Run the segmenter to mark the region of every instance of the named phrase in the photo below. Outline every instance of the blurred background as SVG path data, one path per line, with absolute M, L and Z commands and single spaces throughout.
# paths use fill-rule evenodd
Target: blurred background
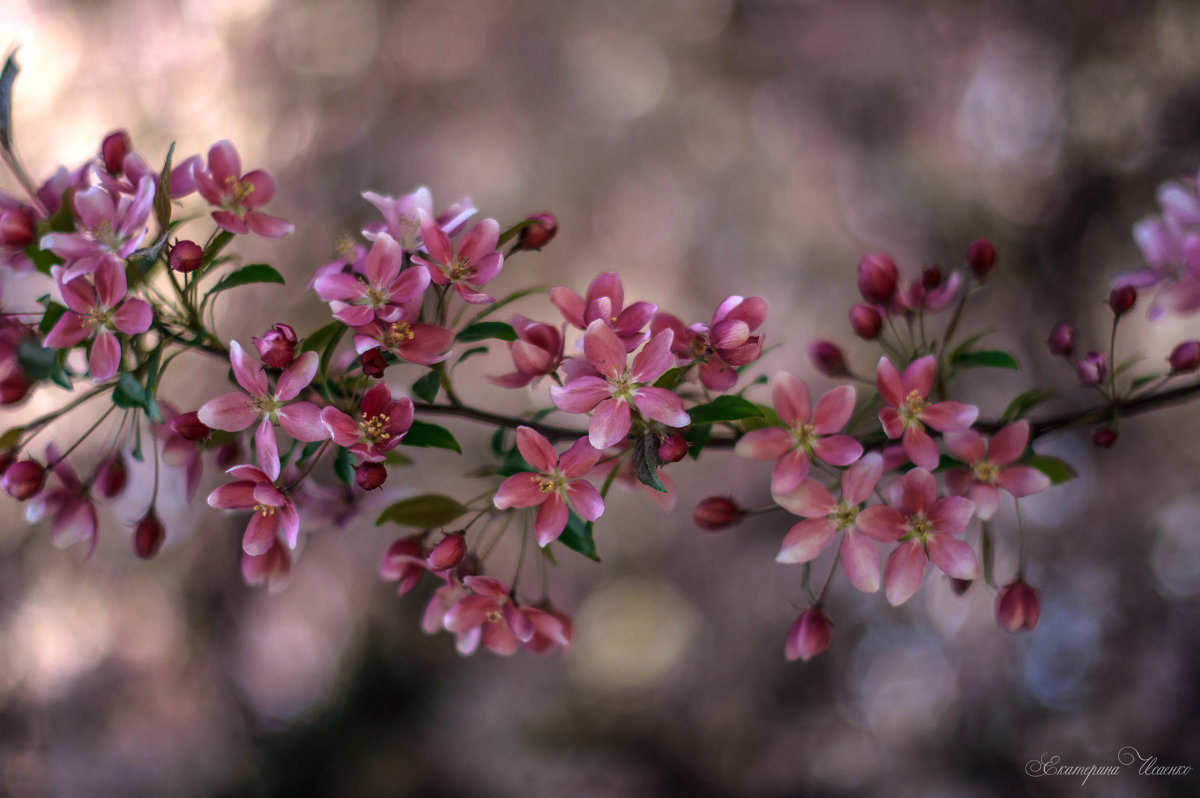
M 804 350 L 815 337 L 842 341 L 856 370 L 870 374 L 877 354 L 851 337 L 845 310 L 857 299 L 853 266 L 865 251 L 889 251 L 909 276 L 928 263 L 961 269 L 969 241 L 986 235 L 1000 252 L 987 294 L 964 322 L 1019 358 L 1023 369 L 959 388 L 993 418 L 1017 392 L 1047 383 L 1065 391 L 1048 411 L 1086 405 L 1068 368 L 1044 351 L 1051 324 L 1074 321 L 1083 349 L 1107 345 L 1107 280 L 1140 264 L 1130 225 L 1155 211 L 1154 186 L 1200 165 L 1200 5 L 1184 0 L 734 2 L 729 0 L 318 2 L 314 0 L 0 0 L 0 44 L 21 47 L 14 118 L 20 150 L 35 179 L 93 156 L 104 133 L 123 126 L 151 164 L 175 141 L 177 159 L 231 138 L 248 168 L 268 168 L 280 188 L 268 211 L 296 222 L 297 234 L 277 242 L 239 241 L 239 254 L 279 266 L 290 292 L 247 289 L 217 317 L 221 337 L 246 343 L 276 321 L 306 334 L 326 322 L 328 310 L 302 290 L 313 270 L 375 214 L 362 190 L 398 195 L 428 184 L 439 207 L 465 194 L 503 225 L 551 209 L 562 230 L 545 252 L 513 257 L 492 287 L 499 294 L 541 282 L 583 289 L 598 271 L 617 269 L 630 299 L 648 299 L 689 321 L 705 320 L 727 294 L 764 295 L 772 302 L 762 374 L 788 369 L 824 389 Z M 994 626 L 991 591 L 977 584 L 961 599 L 936 577 L 900 610 L 836 580 L 827 608 L 835 624 L 831 650 L 808 665 L 783 661 L 784 634 L 806 603 L 797 568 L 772 563 L 790 519 L 772 514 L 717 535 L 698 532 L 689 515 L 697 499 L 722 492 L 749 506 L 766 502 L 769 466 L 720 455 L 669 469 L 681 489 L 677 511 L 661 514 L 642 493 L 615 494 L 595 534 L 603 566 L 561 553 L 550 596 L 577 620 L 570 656 L 458 657 L 451 636 L 424 637 L 418 626 L 429 585 L 402 599 L 373 576 L 378 557 L 400 528 L 315 523 L 287 590 L 273 596 L 241 585 L 236 558 L 245 517 L 208 510 L 201 498 L 222 479 L 210 464 L 195 510 L 173 509 L 167 546 L 150 564 L 132 556 L 127 523 L 142 511 L 135 501 L 106 508 L 98 553 L 55 550 L 45 524 L 26 526 L 21 505 L 0 499 L 0 793 L 15 796 L 829 796 L 1198 795 L 1200 776 L 1030 777 L 1025 764 L 1050 754 L 1071 765 L 1115 765 L 1120 747 L 1200 769 L 1200 506 L 1196 408 L 1187 406 L 1124 422 L 1114 451 L 1093 450 L 1086 429 L 1045 438 L 1035 448 L 1068 459 L 1081 477 L 1026 503 L 1030 581 L 1042 594 L 1042 622 L 1034 632 L 1010 636 Z M 392 471 L 388 494 L 484 489 L 461 477 L 482 459 L 488 430 L 456 424 L 466 454 L 423 457 L 424 468 Z M 1146 324 L 1136 312 L 1125 326 L 1121 348 L 1146 353 L 1150 372 L 1196 324 Z M 198 361 L 174 370 L 163 390 L 188 410 L 220 392 L 225 367 Z M 546 398 L 459 378 L 466 401 L 520 411 Z M 1015 572 L 1015 516 L 1006 508 L 997 519 L 999 581 Z M 5 416 L 4 427 L 54 406 L 63 396 L 46 390 Z M 512 370 L 503 350 L 463 368 L 476 376 Z M 515 308 L 548 321 L 558 317 L 542 296 Z M 398 391 L 419 374 L 388 373 Z M 6 285 L 6 302 L 35 288 Z

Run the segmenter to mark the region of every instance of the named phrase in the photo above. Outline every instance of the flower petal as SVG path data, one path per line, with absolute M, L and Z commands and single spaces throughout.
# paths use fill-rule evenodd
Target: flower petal
M 966 429 L 972 425 L 978 416 L 978 407 L 958 402 L 948 401 L 934 404 L 923 408 L 918 416 L 921 420 L 937 430 L 942 432 Z
M 260 364 L 249 356 L 237 341 L 230 341 L 230 358 L 235 378 L 244 390 L 252 396 L 267 396 L 269 387 L 266 375 Z
M 527 426 L 520 426 L 517 430 L 517 446 L 524 459 L 536 470 L 543 473 L 549 473 L 555 469 L 558 463 L 558 456 L 553 447 L 545 437 L 540 433 Z
M 589 437 L 591 445 L 596 449 L 604 450 L 624 440 L 632 425 L 632 420 L 629 404 L 623 400 L 609 398 L 598 404 L 589 424 Z
M 761 460 L 772 460 L 778 458 L 793 447 L 794 442 L 790 433 L 778 427 L 769 427 L 748 432 L 741 437 L 735 445 L 735 453 L 742 457 Z
M 851 505 L 857 505 L 866 501 L 875 487 L 883 473 L 883 456 L 876 452 L 869 453 L 843 473 L 842 480 L 842 498 Z
M 280 473 L 280 463 L 277 439 L 274 427 L 270 420 L 264 417 L 257 428 L 255 435 L 256 457 L 263 471 L 271 481 L 277 480 Z
M 1007 425 L 1000 430 L 993 436 L 988 451 L 988 460 L 996 465 L 1005 466 L 1015 461 L 1023 454 L 1028 443 L 1030 428 L 1028 421 L 1021 420 Z
M 923 469 L 933 469 L 937 467 L 940 458 L 936 444 L 920 424 L 915 424 L 905 429 L 902 440 L 904 451 L 915 465 Z
M 669 329 L 664 329 L 652 337 L 649 341 L 634 358 L 632 364 L 632 378 L 634 382 L 648 383 L 654 381 L 674 365 L 675 359 L 671 351 L 671 345 L 673 341 L 673 332 Z
M 541 491 L 540 486 L 541 475 L 530 472 L 521 472 L 506 478 L 499 487 L 493 500 L 494 504 L 498 509 L 521 508 L 541 505 L 551 494 Z
M 322 423 L 321 414 L 321 409 L 309 402 L 294 402 L 278 410 L 277 415 L 281 426 L 293 439 L 307 443 L 329 439 L 329 429 Z
M 928 517 L 935 531 L 952 535 L 960 533 L 967 526 L 975 511 L 975 504 L 970 500 L 959 496 L 943 497 L 933 503 L 928 513 Z
M 1050 487 L 1051 481 L 1044 473 L 1033 467 L 1019 465 L 1003 469 L 997 477 L 997 484 L 1018 498 L 1038 493 Z
M 121 346 L 116 337 L 108 329 L 101 329 L 96 333 L 89 355 L 89 371 L 92 379 L 97 382 L 104 382 L 113 376 L 119 368 L 121 356 Z
M 955 457 L 967 463 L 977 463 L 985 459 L 987 452 L 987 445 L 982 435 L 973 429 L 946 432 L 943 437 L 947 450 Z
M 565 452 L 558 459 L 558 470 L 569 479 L 585 476 L 596 464 L 602 456 L 602 452 L 592 447 L 587 437 L 581 437 Z
M 874 593 L 880 588 L 880 569 L 879 556 L 873 543 L 867 536 L 859 532 L 854 526 L 846 529 L 840 547 L 840 561 L 844 572 L 851 583 L 860 590 L 867 593 Z
M 606 380 L 597 377 L 583 376 L 570 381 L 564 386 L 551 386 L 550 392 L 552 401 L 559 409 L 569 413 L 584 413 L 592 410 L 601 402 L 611 397 L 612 391 Z
M 684 409 L 682 399 L 675 393 L 667 389 L 643 386 L 635 390 L 633 394 L 634 403 L 640 412 L 649 418 L 675 428 L 686 427 L 690 422 L 690 418 Z
M 260 415 L 247 395 L 239 392 L 230 392 L 207 402 L 198 410 L 198 417 L 201 422 L 211 428 L 223 431 L 234 432 L 243 430 L 250 426 Z
M 139 298 L 133 297 L 126 299 L 114 312 L 112 318 L 113 326 L 122 332 L 131 335 L 143 333 L 147 331 L 153 323 L 153 311 L 149 303 Z
M 941 534 L 933 534 L 928 539 L 927 544 L 929 557 L 942 572 L 956 579 L 971 580 L 979 576 L 979 563 L 973 550 L 964 542 L 949 535 Z
M 844 435 L 834 435 L 829 437 L 817 438 L 812 445 L 815 453 L 820 459 L 829 464 L 841 467 L 847 466 L 857 461 L 863 455 L 863 447 L 857 440 L 852 437 Z
M 912 540 L 899 545 L 889 556 L 885 566 L 884 576 L 885 592 L 889 603 L 893 606 L 898 606 L 908 600 L 920 586 L 927 561 L 927 556 L 920 542 Z
M 856 399 L 856 393 L 853 386 L 845 385 L 833 389 L 823 394 L 817 402 L 813 412 L 812 420 L 814 431 L 819 435 L 828 435 L 840 431 L 846 424 L 854 412 Z
M 899 510 L 888 505 L 872 505 L 861 510 L 857 515 L 856 524 L 859 529 L 872 538 L 881 542 L 893 542 L 904 536 L 906 532 L 904 517 Z
M 544 547 L 560 537 L 568 521 L 569 513 L 565 500 L 555 492 L 540 506 L 535 516 L 534 529 L 535 538 L 539 546 Z
M 280 376 L 277 384 L 274 398 L 278 401 L 289 401 L 293 399 L 306 387 L 311 383 L 319 366 L 320 357 L 316 352 L 310 351 L 296 357 Z
M 596 521 L 604 512 L 604 501 L 595 487 L 584 479 L 570 480 L 566 487 L 567 498 L 579 516 L 588 521 Z
M 773 493 L 773 497 L 778 504 L 793 514 L 808 518 L 823 517 L 829 515 L 837 505 L 830 491 L 814 479 L 804 479 L 790 491 L 783 494 Z
M 835 526 L 827 517 L 802 520 L 793 525 L 783 540 L 780 551 L 775 558 L 776 562 L 787 564 L 808 562 L 816 558 L 832 540 L 836 530 Z
M 771 489 L 773 495 L 787 494 L 803 482 L 808 475 L 810 463 L 806 452 L 801 449 L 795 449 L 787 452 L 777 460 L 772 470 Z
M 905 398 L 901 377 L 895 367 L 885 355 L 880 360 L 877 366 L 876 385 L 878 391 L 885 404 L 894 408 L 902 404 Z
M 605 377 L 614 378 L 625 371 L 627 356 L 624 346 L 605 320 L 597 319 L 589 324 L 584 337 L 584 353 L 590 363 Z

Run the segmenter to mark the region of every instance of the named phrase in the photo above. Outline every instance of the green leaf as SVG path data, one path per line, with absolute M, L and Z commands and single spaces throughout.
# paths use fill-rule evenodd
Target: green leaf
M 447 525 L 465 513 L 467 508 L 453 498 L 438 494 L 423 494 L 418 496 L 396 502 L 384 510 L 376 521 L 376 526 L 389 522 L 421 529 L 425 529 Z
M 1060 458 L 1048 455 L 1039 455 L 1035 454 L 1024 458 L 1021 462 L 1042 472 L 1050 479 L 1052 484 L 1060 484 L 1068 481 L 1078 476 L 1076 470 L 1068 463 Z
M 415 460 L 395 450 L 386 453 L 385 458 L 385 462 L 387 466 L 402 467 L 412 465 Z
M 233 288 L 255 283 L 270 283 L 285 284 L 284 278 L 276 269 L 266 264 L 254 263 L 243 267 L 228 274 L 222 279 L 209 291 L 210 295 Z
M 171 142 L 160 176 L 159 186 L 154 199 L 154 209 L 159 228 L 164 234 L 163 242 L 165 242 L 165 233 L 169 230 L 171 215 L 170 180 L 175 143 Z
M 325 442 L 323 441 L 314 441 L 306 444 L 302 449 L 299 457 L 296 462 L 299 465 L 307 460 L 317 452 Z
M 575 551 L 596 562 L 601 562 L 595 547 L 593 535 L 593 523 L 585 521 L 572 510 L 569 514 L 568 523 L 558 541 L 568 548 Z
M 977 367 L 1000 368 L 1012 370 L 1019 370 L 1019 363 L 1009 354 L 999 350 L 981 350 L 957 353 L 951 363 L 953 368 L 968 368 Z
M 472 323 L 466 327 L 457 334 L 456 341 L 468 343 L 491 339 L 497 339 L 507 341 L 515 341 L 519 338 L 514 328 L 509 323 L 493 321 Z
M 112 400 L 117 406 L 128 409 L 140 409 L 145 410 L 147 406 L 145 390 L 138 382 L 131 372 L 122 372 L 112 393 Z
M 19 426 L 8 429 L 3 435 L 0 435 L 0 451 L 7 451 L 15 448 L 19 442 L 25 428 Z
M 538 219 L 526 219 L 515 224 L 500 234 L 497 243 L 497 249 L 501 248 L 509 241 L 519 234 L 521 230 L 533 224 L 538 223 Z
M 546 293 L 549 289 L 545 286 L 537 286 L 520 290 L 512 293 L 497 302 L 486 305 L 484 309 L 468 320 L 466 327 L 468 328 L 481 321 L 499 309 L 523 297 L 539 293 Z
M 650 432 L 646 432 L 635 441 L 633 449 L 633 462 L 636 475 L 640 482 L 657 491 L 665 493 L 666 488 L 656 474 L 661 462 L 658 455 L 659 442 L 656 435 Z
M 500 455 L 504 453 L 505 449 L 505 439 L 508 428 L 499 425 L 490 437 L 490 447 L 495 454 Z
M 980 545 L 982 564 L 982 572 L 985 583 L 990 587 L 995 587 L 994 576 L 994 538 L 992 534 L 988 523 L 984 520 L 982 527 Z
M 68 390 L 72 389 L 70 379 L 61 362 L 68 350 L 47 349 L 35 340 L 26 339 L 19 342 L 17 348 L 17 359 L 23 374 L 36 380 L 50 379 Z
M 759 406 L 741 397 L 730 395 L 719 396 L 711 402 L 691 408 L 688 412 L 692 424 L 735 421 L 748 418 L 761 417 L 764 413 Z
M 39 248 L 37 241 L 35 241 L 26 246 L 25 253 L 33 263 L 37 271 L 45 275 L 49 275 L 53 265 L 60 265 L 65 262 L 49 250 L 43 250 Z
M 1152 374 L 1150 375 L 1145 375 L 1132 380 L 1130 387 L 1131 390 L 1137 390 L 1137 389 L 1162 378 L 1163 374 Z
M 318 329 L 303 339 L 299 347 L 300 353 L 311 351 L 318 351 L 323 350 L 325 346 L 337 336 L 339 329 L 346 327 L 341 321 L 334 321 Z
M 44 337 L 50 332 L 61 317 L 67 311 L 66 307 L 54 302 L 48 302 L 42 319 L 38 327 L 39 334 Z
M 440 374 L 436 371 L 432 370 L 413 383 L 412 388 L 412 392 L 418 397 L 428 403 L 433 403 L 437 396 L 440 386 Z
M 973 335 L 967 338 L 951 351 L 949 358 L 949 362 L 954 362 L 972 346 L 977 342 L 990 333 L 982 332 Z
M 1020 394 L 1011 401 L 1002 413 L 1000 420 L 1003 423 L 1018 419 L 1024 415 L 1036 406 L 1057 396 L 1058 392 L 1052 389 L 1034 388 Z
M 663 388 L 670 390 L 677 386 L 691 366 L 690 364 L 669 369 L 660 376 L 655 382 L 652 387 Z
M 706 445 L 711 435 L 712 429 L 712 424 L 692 425 L 684 434 L 684 438 L 688 443 L 688 450 L 689 456 L 693 459 L 698 459 L 703 449 Z
M 147 362 L 146 367 L 145 393 L 147 404 L 146 410 L 148 418 L 155 423 L 162 423 L 163 419 L 156 400 L 156 392 L 163 348 L 165 344 L 165 339 L 155 348 Z
M 480 346 L 468 349 L 459 356 L 454 365 L 456 367 L 469 358 L 475 355 L 486 353 L 489 351 L 487 346 Z
M 414 420 L 409 430 L 401 441 L 402 445 L 422 447 L 442 448 L 461 453 L 461 448 L 451 432 L 444 427 L 418 420 Z
M 335 473 L 341 481 L 349 487 L 353 487 L 355 483 L 355 476 L 354 457 L 347 448 L 338 447 L 334 462 L 334 469 Z
M 234 238 L 234 234 L 228 231 L 222 230 L 213 240 L 206 250 L 202 259 L 201 269 L 206 270 L 215 262 L 219 254 Z
M 14 49 L 7 57 L 2 70 L 0 70 L 0 148 L 11 150 L 13 140 L 11 123 L 12 93 L 15 80 L 20 70 L 16 60 L 16 50 Z

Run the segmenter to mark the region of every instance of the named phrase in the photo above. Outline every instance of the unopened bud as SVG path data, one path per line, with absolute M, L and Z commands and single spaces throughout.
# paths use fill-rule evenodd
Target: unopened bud
M 1090 387 L 1097 385 L 1104 381 L 1107 373 L 1106 356 L 1093 350 L 1088 353 L 1076 366 L 1077 375 L 1080 382 L 1083 386 Z
M 1172 351 L 1168 359 L 1170 366 L 1171 374 L 1190 373 L 1200 367 L 1200 341 L 1193 340 L 1179 343 Z
M 22 501 L 37 495 L 45 484 L 46 472 L 42 465 L 32 460 L 23 460 L 14 463 L 8 467 L 0 478 L 0 485 L 12 498 Z
M 944 276 L 941 270 L 937 265 L 927 267 L 922 271 L 921 280 L 922 287 L 928 290 L 937 289 L 944 281 Z
M 840 377 L 849 375 L 848 369 L 843 351 L 835 344 L 829 341 L 819 340 L 811 344 L 808 351 L 811 360 L 816 369 L 826 376 L 835 377 Z
M 663 440 L 659 446 L 657 454 L 660 461 L 664 463 L 671 463 L 678 462 L 686 456 L 688 451 L 688 445 L 686 440 L 680 433 L 674 433 Z
M 967 261 L 970 268 L 977 279 L 982 280 L 991 272 L 994 267 L 996 259 L 996 249 L 988 239 L 981 238 L 972 242 L 967 248 Z
M 253 342 L 264 365 L 270 368 L 285 368 L 292 363 L 298 338 L 293 328 L 286 324 L 279 323 L 275 325 L 261 337 L 253 337 Z
M 360 359 L 362 366 L 362 371 L 365 376 L 376 378 L 382 377 L 387 366 L 387 362 L 382 352 L 379 348 L 372 348 L 362 353 Z
M 851 307 L 849 314 L 850 323 L 856 335 L 865 340 L 875 340 L 879 336 L 883 322 L 883 317 L 873 306 L 862 303 L 858 303 Z
M 1111 309 L 1115 315 L 1119 317 L 1129 311 L 1136 304 L 1137 293 L 1135 288 L 1129 285 L 1113 289 L 1110 293 L 1108 302 Z
M 1048 341 L 1048 347 L 1053 354 L 1064 357 L 1070 357 L 1073 352 L 1073 345 L 1075 333 L 1074 328 L 1069 324 L 1064 322 L 1058 324 L 1052 329 Z
M 431 570 L 444 570 L 452 568 L 461 562 L 466 552 L 465 536 L 459 531 L 445 536 L 430 552 L 427 561 Z
M 118 130 L 110 133 L 103 139 L 101 147 L 101 155 L 106 171 L 111 175 L 121 174 L 123 161 L 128 153 L 132 148 L 132 142 L 128 133 L 124 130 Z
M 872 253 L 863 257 L 858 264 L 858 286 L 861 294 L 867 302 L 883 305 L 889 305 L 895 293 L 898 280 L 898 270 L 895 263 L 888 255 L 881 253 Z
M 177 241 L 172 247 L 168 257 L 169 266 L 172 270 L 183 273 L 188 273 L 202 267 L 204 253 L 202 248 L 194 242 L 189 240 Z
M 166 536 L 165 528 L 152 507 L 147 515 L 141 519 L 135 529 L 133 539 L 133 545 L 136 555 L 143 559 L 151 559 L 158 553 L 162 546 Z
M 534 222 L 522 228 L 518 234 L 517 248 L 521 250 L 540 250 L 554 238 L 558 229 L 556 217 L 552 213 L 544 212 L 527 217 Z
M 831 639 L 831 628 L 828 618 L 818 609 L 814 607 L 801 614 L 792 625 L 788 633 L 785 649 L 786 658 L 790 661 L 798 659 L 806 661 L 824 652 L 829 646 Z
M 1002 588 L 996 598 L 994 608 L 996 620 L 1000 627 L 1011 632 L 1034 629 L 1038 623 L 1040 615 L 1040 608 L 1038 596 L 1035 590 L 1021 579 Z
M 36 229 L 36 219 L 30 210 L 22 206 L 20 207 L 0 211 L 0 245 L 16 248 L 23 248 L 34 240 Z
M 372 462 L 365 462 L 358 465 L 355 469 L 355 480 L 358 487 L 363 490 L 371 490 L 380 488 L 388 476 L 386 468 L 382 463 Z
M 696 506 L 693 513 L 694 523 L 700 528 L 707 531 L 719 531 L 739 523 L 745 512 L 730 498 L 717 496 L 713 496 L 702 500 Z
M 127 471 L 123 457 L 116 455 L 106 460 L 97 471 L 95 483 L 98 494 L 105 499 L 112 499 L 120 495 L 126 487 L 127 481 Z
M 179 435 L 186 440 L 193 441 L 199 441 L 207 439 L 213 430 L 199 420 L 198 411 L 191 411 L 177 415 L 170 423 L 171 428 Z
M 1116 430 L 1111 427 L 1104 426 L 1093 429 L 1092 439 L 1093 445 L 1098 448 L 1110 449 L 1115 443 L 1118 437 Z
M 19 403 L 27 397 L 30 391 L 30 384 L 22 374 L 17 372 L 0 382 L 0 405 L 11 405 Z

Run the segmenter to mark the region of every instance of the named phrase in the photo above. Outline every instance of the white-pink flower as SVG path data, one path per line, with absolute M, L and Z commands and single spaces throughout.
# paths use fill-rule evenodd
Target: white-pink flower
M 314 288 L 322 300 L 330 303 L 334 318 L 352 327 L 361 327 L 377 320 L 383 323 L 394 322 L 402 318 L 405 306 L 420 299 L 430 283 L 430 274 L 425 268 L 412 268 L 402 271 L 403 253 L 399 244 L 388 233 L 379 233 L 366 258 L 363 277 L 341 272 L 323 274 L 315 279 Z
M 994 435 L 989 443 L 981 434 L 972 430 L 945 433 L 944 440 L 950 453 L 968 464 L 969 469 L 953 469 L 946 472 L 946 484 L 951 493 L 966 494 L 976 505 L 976 513 L 982 520 L 988 520 L 996 513 L 999 500 L 998 488 L 1002 488 L 1018 498 L 1038 493 L 1051 485 L 1050 479 L 1042 472 L 1030 466 L 1012 465 L 1024 452 L 1030 435 L 1029 423 L 1022 420 L 1005 426 Z
M 495 301 L 494 297 L 479 292 L 477 287 L 487 283 L 497 275 L 503 266 L 503 254 L 496 249 L 499 237 L 499 224 L 493 219 L 483 219 L 461 238 L 456 248 L 443 228 L 425 210 L 419 210 L 422 241 L 427 254 L 414 256 L 413 260 L 427 269 L 433 282 L 439 285 L 452 285 L 462 299 L 471 304 L 485 304 Z
M 904 450 L 914 464 L 924 469 L 936 469 L 939 459 L 937 445 L 924 428 L 924 423 L 941 432 L 967 429 L 974 422 L 978 414 L 978 407 L 951 401 L 931 403 L 926 400 L 932 388 L 936 366 L 933 356 L 925 356 L 912 362 L 901 375 L 887 357 L 882 357 L 877 365 L 876 386 L 881 398 L 887 406 L 879 411 L 878 416 L 888 437 L 893 439 L 902 436 Z
M 218 226 L 229 233 L 242 234 L 252 232 L 267 238 L 278 238 L 293 232 L 295 226 L 282 219 L 263 213 L 258 209 L 274 198 L 275 182 L 271 176 L 261 169 L 242 174 L 240 157 L 232 142 L 222 140 L 213 145 L 208 152 L 207 170 L 194 169 L 193 174 L 198 191 L 212 205 L 219 208 L 211 214 Z
M 73 232 L 48 233 L 41 238 L 40 247 L 52 251 L 66 262 L 66 279 L 70 280 L 80 275 L 94 271 L 99 265 L 103 256 L 112 255 L 122 259 L 134 251 L 146 236 L 146 227 L 156 192 L 156 179 L 145 174 L 138 182 L 136 194 L 132 196 L 118 194 L 100 186 L 93 186 L 75 193 L 72 200 L 77 230 Z

